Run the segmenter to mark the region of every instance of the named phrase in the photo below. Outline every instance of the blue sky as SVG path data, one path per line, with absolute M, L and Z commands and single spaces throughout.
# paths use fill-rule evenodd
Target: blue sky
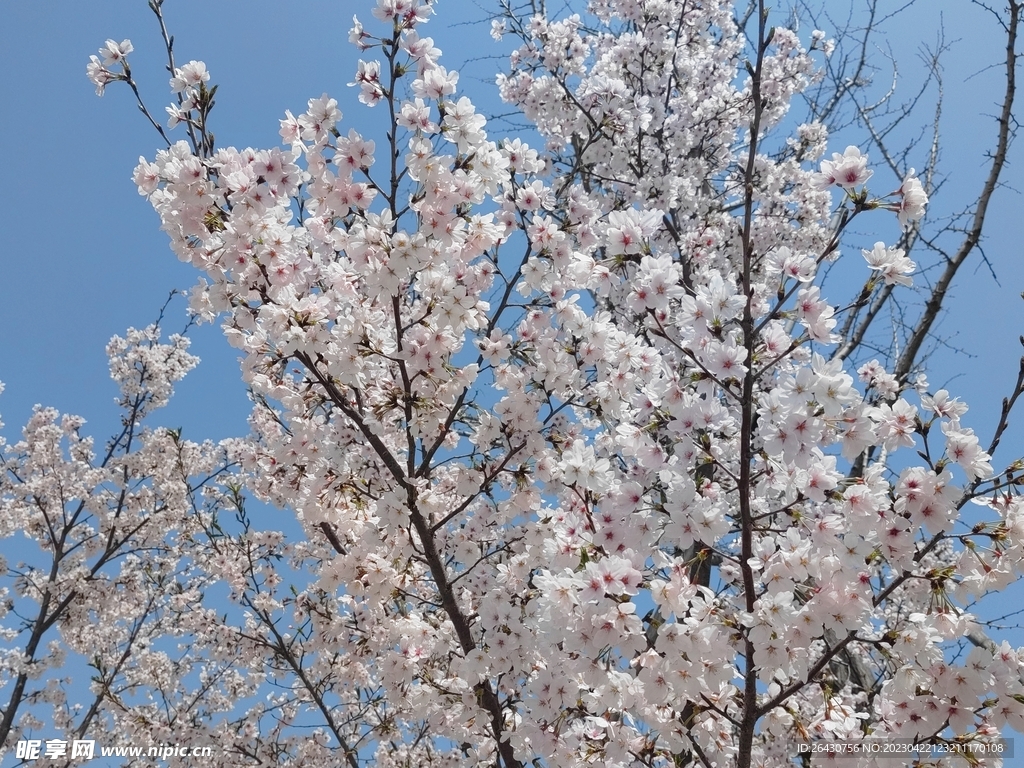
M 95 3 L 10 3 L 0 10 L 0 43 L 11 70 L 0 88 L 5 103 L 0 128 L 7 151 L 7 182 L 0 190 L 0 225 L 4 234 L 0 308 L 0 379 L 7 385 L 0 406 L 7 433 L 21 428 L 35 402 L 84 415 L 100 436 L 115 427 L 114 388 L 109 379 L 103 349 L 112 334 L 151 322 L 172 288 L 188 289 L 197 279 L 193 269 L 176 261 L 159 229 L 158 218 L 130 181 L 140 154 L 152 158 L 161 139 L 137 111 L 127 87 L 111 87 L 100 100 L 84 76 L 87 59 L 108 38 L 131 38 L 136 50 L 131 57 L 133 70 L 151 110 L 160 115 L 170 100 L 158 27 L 144 0 L 107 0 Z M 321 0 L 286 3 L 249 0 L 245 3 L 169 0 L 164 8 L 181 63 L 203 58 L 221 87 L 214 120 L 219 145 L 270 147 L 279 143 L 278 122 L 287 108 L 300 114 L 308 99 L 327 92 L 338 99 L 347 118 L 381 120 L 383 112 L 367 113 L 348 86 L 358 54 L 346 41 L 354 11 L 371 21 L 368 3 L 332 3 Z M 185 427 L 190 436 L 218 438 L 246 431 L 248 405 L 235 362 L 238 354 L 221 340 L 218 328 L 208 326 L 190 334 L 204 364 L 186 379 L 161 421 Z M 429 29 L 447 50 L 467 50 L 462 38 L 470 34 L 477 41 L 474 56 L 489 54 L 488 24 L 450 29 L 432 23 Z M 446 18 L 481 19 L 485 14 L 470 3 L 448 5 Z M 169 312 L 168 331 L 185 323 L 184 303 L 179 300 Z
M 176 261 L 149 205 L 136 191 L 130 176 L 140 154 L 151 158 L 161 141 L 137 111 L 127 88 L 114 86 L 99 100 L 84 75 L 87 59 L 108 38 L 133 40 L 132 68 L 152 111 L 160 114 L 170 100 L 159 33 L 145 0 L 98 0 L 88 3 L 4 3 L 0 11 L 0 40 L 8 74 L 0 80 L 0 146 L 5 146 L 5 183 L 0 183 L 0 266 L 0 379 L 7 385 L 0 402 L 7 439 L 14 439 L 36 402 L 86 417 L 86 430 L 101 442 L 117 427 L 116 388 L 109 378 L 103 348 L 111 335 L 152 321 L 172 288 L 188 289 L 197 278 L 192 268 Z M 278 143 L 278 122 L 286 109 L 302 112 L 308 99 L 326 92 L 339 99 L 348 126 L 384 116 L 357 105 L 350 82 L 358 55 L 346 40 L 354 11 L 369 22 L 371 3 L 167 0 L 165 14 L 176 43 L 178 62 L 203 58 L 220 88 L 212 122 L 220 145 L 269 147 Z M 993 200 L 985 249 L 1001 284 L 976 259 L 959 276 L 939 332 L 963 353 L 941 348 L 934 357 L 933 388 L 945 386 L 972 405 L 966 420 L 988 442 L 1002 399 L 1015 377 L 1021 349 L 1016 339 L 1024 330 L 1024 271 L 1021 267 L 1019 194 L 1007 186 Z M 944 164 L 947 184 L 934 213 L 969 204 L 981 185 L 986 150 L 994 133 L 999 71 L 985 68 L 998 63 L 1002 41 L 986 13 L 959 0 L 929 0 L 895 19 L 890 41 L 910 82 L 919 77 L 921 44 L 934 43 L 942 12 L 952 47 L 945 61 Z M 249 407 L 233 351 L 214 325 L 190 333 L 202 363 L 180 386 L 171 406 L 156 415 L 156 423 L 183 427 L 189 439 L 218 438 L 245 433 Z M 487 0 L 438 0 L 439 17 L 425 29 L 445 53 L 443 64 L 463 71 L 460 85 L 488 110 L 503 110 L 486 85 L 503 65 L 488 34 L 487 13 Z M 847 254 L 896 233 L 893 222 L 857 226 Z M 1024 453 L 1024 431 L 1017 427 L 1005 438 L 997 466 Z M 168 310 L 167 330 L 176 330 L 186 322 L 181 300 Z M 862 141 L 853 133 L 836 138 L 832 151 Z M 491 137 L 505 135 L 501 127 L 491 126 Z M 1017 182 L 1013 164 L 1004 181 Z M 1024 426 L 1024 410 L 1013 423 Z
M 103 347 L 112 334 L 150 322 L 171 289 L 191 287 L 196 275 L 171 255 L 154 213 L 129 180 L 139 155 L 153 156 L 160 139 L 136 110 L 127 88 L 113 87 L 99 100 L 84 77 L 85 63 L 107 37 L 134 40 L 133 68 L 151 108 L 160 113 L 169 100 L 158 31 L 144 0 L 105 0 L 93 3 L 8 3 L 0 13 L 0 35 L 9 73 L 0 83 L 5 109 L 0 117 L 8 183 L 0 185 L 0 225 L 4 234 L 0 300 L 0 379 L 7 384 L 0 406 L 8 433 L 23 424 L 35 402 L 84 415 L 99 435 L 113 428 L 115 391 L 108 378 Z M 269 146 L 278 143 L 278 121 L 286 108 L 298 113 L 309 98 L 327 92 L 339 99 L 347 120 L 378 119 L 355 102 L 349 83 L 357 54 L 345 40 L 355 10 L 369 18 L 369 2 L 339 4 L 318 0 L 287 4 L 257 0 L 242 3 L 169 0 L 164 11 L 176 41 L 178 59 L 203 58 L 221 87 L 213 121 L 220 145 Z M 939 330 L 968 355 L 940 351 L 932 383 L 946 383 L 971 403 L 970 423 L 983 435 L 990 430 L 1002 395 L 1014 376 L 1024 318 L 1017 235 L 1018 193 L 1004 188 L 995 199 L 985 247 L 1003 287 L 997 287 L 986 269 L 967 265 L 954 287 L 954 310 L 946 315 Z M 986 139 L 993 134 L 997 71 L 982 71 L 999 56 L 997 32 L 983 12 L 955 0 L 931 2 L 902 15 L 890 41 L 910 82 L 916 74 L 921 43 L 933 43 L 943 7 L 948 37 L 961 36 L 946 59 L 945 168 L 949 180 L 935 211 L 966 203 L 980 186 Z M 232 351 L 209 325 L 191 334 L 203 365 L 186 379 L 163 418 L 197 437 L 223 437 L 244 430 L 248 408 Z M 479 59 L 497 53 L 485 23 L 467 24 L 487 15 L 473 0 L 440 0 L 438 17 L 426 28 L 445 52 L 445 64 L 463 69 L 462 84 L 476 94 L 487 93 L 490 109 L 502 110 L 486 83 L 503 62 Z M 894 228 L 876 218 L 858 228 L 867 247 Z M 169 329 L 184 321 L 183 303 L 171 309 Z M 859 137 L 850 133 L 833 142 L 837 151 Z M 1014 184 L 1013 166 L 1004 181 Z

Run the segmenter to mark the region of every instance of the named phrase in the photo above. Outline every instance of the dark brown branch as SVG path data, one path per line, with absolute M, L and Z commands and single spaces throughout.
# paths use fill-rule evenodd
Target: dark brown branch
M 752 282 L 754 256 L 752 234 L 754 210 L 754 186 L 755 168 L 764 104 L 761 91 L 762 68 L 768 46 L 767 13 L 763 0 L 758 0 L 756 61 L 750 72 L 753 113 L 750 128 L 748 152 L 743 176 L 744 186 L 742 230 L 742 283 L 744 305 L 741 329 L 747 354 L 741 401 L 741 417 L 738 495 L 740 510 L 740 565 L 745 611 L 755 613 L 755 579 L 750 563 L 753 556 L 753 519 L 751 503 L 752 482 L 751 473 L 754 454 L 754 373 L 753 358 L 756 344 L 755 321 L 753 311 L 754 292 Z M 759 715 L 757 709 L 757 671 L 754 645 L 748 634 L 743 634 L 743 654 L 744 661 L 741 725 L 738 732 L 737 766 L 750 766 Z
M 1021 10 L 1020 0 L 1009 0 L 1009 18 L 1006 27 L 1005 67 L 1006 87 L 998 120 L 998 132 L 995 150 L 992 154 L 989 172 L 975 208 L 971 224 L 960 246 L 954 255 L 947 263 L 926 304 L 924 313 L 916 325 L 904 350 L 897 361 L 893 373 L 903 383 L 915 365 L 922 345 L 938 316 L 950 286 L 959 269 L 974 250 L 981 239 L 988 209 L 993 195 L 998 186 L 1001 173 L 1006 164 L 1009 147 L 1015 133 L 1013 112 L 1016 84 L 1015 74 L 1017 57 L 1016 46 Z

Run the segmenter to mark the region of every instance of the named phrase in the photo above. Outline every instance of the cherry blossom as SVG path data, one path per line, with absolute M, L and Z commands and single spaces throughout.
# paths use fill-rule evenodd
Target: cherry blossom
M 896 207 L 898 218 L 902 226 L 906 228 L 912 223 L 919 221 L 923 217 L 928 202 L 928 198 L 920 181 L 917 177 L 914 169 L 910 169 L 897 193 L 902 198 Z
M 866 250 L 861 251 L 871 270 L 877 271 L 884 280 L 886 285 L 900 284 L 907 286 L 912 285 L 912 279 L 909 275 L 916 269 L 915 263 L 905 256 L 905 252 L 901 249 L 890 246 L 886 247 L 883 242 L 877 242 L 871 251 Z
M 812 177 L 812 185 L 824 189 L 834 185 L 844 189 L 851 189 L 865 184 L 873 174 L 872 170 L 867 167 L 868 159 L 856 146 L 849 146 L 842 154 L 834 153 L 831 160 L 822 161 L 820 171 Z
M 290 596 L 271 563 L 284 547 L 274 535 L 204 536 L 196 567 L 223 580 L 244 612 L 244 626 L 220 625 L 200 609 L 188 627 L 210 647 L 236 649 L 249 666 L 222 694 L 249 695 L 265 682 L 282 685 L 278 693 L 232 721 L 217 708 L 195 719 L 228 739 L 238 760 L 325 765 L 786 765 L 786 743 L 873 738 L 992 740 L 998 726 L 1022 720 L 1020 654 L 979 641 L 968 601 L 1019 576 L 1024 560 L 1020 498 L 964 418 L 966 407 L 883 353 L 868 362 L 846 350 L 856 315 L 877 289 L 904 291 L 917 267 L 903 249 L 878 243 L 848 267 L 864 274 L 865 296 L 846 306 L 829 298 L 824 266 L 838 260 L 850 220 L 869 228 L 885 209 L 905 227 L 922 219 L 928 195 L 912 170 L 888 198 L 871 197 L 869 157 L 854 145 L 826 160 L 827 126 L 787 119 L 832 47 L 823 35 L 769 27 L 763 12 L 741 29 L 730 3 L 595 0 L 580 14 L 506 13 L 492 34 L 517 42 L 498 92 L 532 124 L 542 141 L 498 137 L 422 29 L 434 6 L 414 0 L 377 0 L 375 33 L 356 19 L 348 40 L 361 54 L 352 83 L 373 115 L 343 116 L 328 93 L 280 121 L 285 148 L 214 148 L 207 129 L 209 73 L 200 61 L 175 70 L 172 86 L 187 136 L 139 162 L 134 181 L 156 210 L 175 254 L 202 275 L 189 300 L 199 319 L 220 319 L 253 397 L 252 436 L 230 446 L 240 465 L 237 489 L 294 512 L 309 538 L 286 549 L 314 583 Z M 128 72 L 123 59 L 88 69 L 98 87 Z M 316 721 L 324 736 L 298 741 L 287 725 Z M 986 520 L 964 527 L 959 512 L 973 498 Z M 977 653 L 950 659 L 949 649 L 967 639 Z M 845 190 L 834 208 L 830 187 Z

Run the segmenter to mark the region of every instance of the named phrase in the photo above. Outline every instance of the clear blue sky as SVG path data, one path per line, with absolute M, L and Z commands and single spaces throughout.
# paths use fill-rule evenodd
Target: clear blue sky
M 147 201 L 138 196 L 129 178 L 139 155 L 153 156 L 160 140 L 138 114 L 126 88 L 114 86 L 99 100 L 84 77 L 85 63 L 107 37 L 134 40 L 133 69 L 153 109 L 160 114 L 169 100 L 158 32 L 144 0 L 101 0 L 90 3 L 5 3 L 0 13 L 0 39 L 8 73 L 0 82 L 2 146 L 6 147 L 6 183 L 0 186 L 3 277 L 0 290 L 0 379 L 8 385 L 0 404 L 7 431 L 21 427 L 35 402 L 82 414 L 101 435 L 114 427 L 113 390 L 102 349 L 112 334 L 149 322 L 172 287 L 189 288 L 196 278 L 191 268 L 174 260 Z M 368 18 L 371 2 L 211 2 L 168 0 L 164 11 L 176 38 L 178 61 L 203 58 L 221 87 L 213 122 L 219 145 L 266 146 L 277 144 L 277 123 L 286 108 L 298 113 L 308 98 L 327 92 L 339 99 L 349 121 L 368 117 L 346 85 L 354 70 L 355 51 L 345 41 L 354 11 Z M 964 269 L 955 288 L 956 307 L 944 320 L 940 330 L 972 355 L 939 354 L 935 384 L 957 375 L 950 386 L 972 403 L 970 423 L 985 435 L 1016 368 L 1017 337 L 1024 329 L 1017 192 L 1003 189 L 994 202 L 986 247 L 1003 287 L 999 290 L 986 270 Z M 984 13 L 958 0 L 931 1 L 905 15 L 891 43 L 909 77 L 914 76 L 920 44 L 932 42 L 944 6 L 948 38 L 961 37 L 946 60 L 945 169 L 949 178 L 939 207 L 968 200 L 979 186 L 985 141 L 992 135 L 995 94 L 989 87 L 999 72 L 978 72 L 998 60 L 1000 42 Z M 196 436 L 222 437 L 242 430 L 248 409 L 232 351 L 209 325 L 192 336 L 203 365 L 186 379 L 165 418 Z M 475 0 L 440 0 L 438 17 L 426 28 L 445 52 L 445 64 L 463 69 L 463 83 L 479 94 L 501 61 L 465 61 L 496 53 L 485 24 L 452 26 L 487 15 Z M 180 302 L 171 312 L 169 329 L 184 321 Z M 888 233 L 875 231 L 876 220 L 861 228 L 866 240 Z M 1005 181 L 1015 182 L 1013 166 Z
M 107 38 L 133 40 L 132 67 L 152 110 L 159 115 L 170 101 L 159 33 L 145 0 L 95 0 L 91 2 L 6 2 L 0 9 L 0 38 L 7 74 L 0 82 L 0 146 L 5 147 L 5 182 L 0 185 L 0 329 L 0 378 L 7 386 L 0 400 L 5 436 L 14 440 L 36 402 L 86 417 L 86 431 L 101 442 L 116 428 L 115 388 L 108 375 L 103 347 L 111 335 L 152 321 L 171 288 L 190 288 L 197 275 L 171 255 L 155 214 L 130 181 L 139 155 L 152 156 L 161 141 L 135 109 L 128 89 L 115 83 L 100 100 L 84 76 L 86 61 Z M 268 146 L 278 144 L 278 121 L 286 109 L 301 112 L 309 98 L 326 92 L 339 99 L 347 122 L 383 117 L 358 105 L 349 87 L 357 55 L 346 39 L 354 11 L 369 21 L 371 2 L 166 0 L 165 15 L 176 40 L 177 60 L 204 59 L 220 87 L 213 123 L 219 145 Z M 931 378 L 933 386 L 945 385 L 972 405 L 965 422 L 988 441 L 1003 396 L 1015 378 L 1024 323 L 1020 198 L 1016 190 L 1002 189 L 993 201 L 985 249 L 999 277 L 1000 287 L 977 259 L 960 273 L 940 332 L 969 355 L 939 350 Z M 992 143 L 999 71 L 984 71 L 999 60 L 1003 42 L 985 13 L 961 0 L 928 0 L 900 17 L 890 40 L 909 78 L 916 77 L 920 44 L 934 42 L 942 10 L 952 48 L 945 61 L 944 166 L 947 186 L 935 209 L 945 211 L 969 203 L 981 185 L 985 151 Z M 249 407 L 232 350 L 214 325 L 191 333 L 202 364 L 179 386 L 177 398 L 155 421 L 184 428 L 191 440 L 244 434 Z M 474 95 L 485 91 L 502 61 L 478 59 L 497 53 L 485 23 L 458 25 L 487 17 L 488 0 L 438 0 L 439 17 L 425 29 L 444 51 L 443 64 L 463 70 L 460 85 Z M 1024 452 L 1024 412 L 1022 408 L 995 464 L 1001 465 Z M 860 227 L 862 246 L 895 234 L 895 227 L 876 232 L 873 225 Z M 185 323 L 182 301 L 172 306 L 166 328 L 175 330 Z M 864 141 L 852 133 L 837 140 L 833 150 Z M 502 109 L 491 95 L 481 100 L 488 111 Z M 1003 180 L 1016 184 L 1015 165 Z M 1011 155 L 1020 168 L 1020 146 Z
M 106 38 L 133 39 L 132 68 L 152 111 L 161 115 L 170 98 L 159 31 L 145 0 L 106 0 L 88 3 L 5 3 L 0 11 L 0 42 L 9 70 L 0 87 L 4 107 L 0 117 L 8 183 L 0 185 L 0 229 L 3 233 L 0 307 L 0 378 L 7 386 L 0 403 L 6 435 L 20 429 L 36 402 L 83 415 L 98 438 L 114 428 L 116 391 L 107 373 L 104 346 L 112 334 L 151 322 L 171 288 L 190 288 L 197 276 L 192 267 L 177 263 L 149 205 L 136 191 L 130 177 L 140 155 L 152 158 L 161 140 L 137 111 L 127 87 L 111 87 L 100 100 L 85 77 L 85 63 Z M 303 112 L 308 99 L 327 92 L 338 99 L 347 118 L 367 119 L 348 84 L 358 55 L 346 38 L 355 11 L 370 22 L 371 3 L 301 2 L 167 0 L 164 13 L 176 42 L 177 60 L 204 59 L 220 87 L 213 122 L 219 145 L 267 147 L 279 144 L 278 122 L 286 109 Z M 237 370 L 237 353 L 221 340 L 218 328 L 207 326 L 191 334 L 203 364 L 180 385 L 178 396 L 160 418 L 167 424 L 185 426 L 188 436 L 218 438 L 246 431 L 248 404 Z M 493 52 L 487 24 L 450 28 L 450 22 L 482 19 L 486 15 L 472 3 L 442 3 L 445 23 L 429 24 L 429 31 L 456 63 Z M 177 330 L 186 320 L 181 300 L 170 310 L 167 330 Z M 496 62 L 486 65 L 488 74 L 498 70 Z M 472 81 L 476 73 L 467 71 L 462 79 Z M 383 111 L 368 115 L 379 122 Z

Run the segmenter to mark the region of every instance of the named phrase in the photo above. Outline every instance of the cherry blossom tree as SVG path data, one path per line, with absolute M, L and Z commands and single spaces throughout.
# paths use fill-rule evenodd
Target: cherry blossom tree
M 27 642 L 5 662 L 11 693 L 2 721 L 6 739 L 18 710 L 47 702 L 68 734 L 105 730 L 111 740 L 204 734 L 223 747 L 223 765 L 776 766 L 812 763 L 798 745 L 887 740 L 971 750 L 973 764 L 998 765 L 998 729 L 1024 726 L 1023 655 L 985 632 L 970 606 L 1018 578 L 1024 553 L 1020 460 L 992 463 L 1024 384 L 1024 363 L 995 426 L 972 423 L 959 397 L 928 385 L 923 350 L 956 272 L 975 252 L 1012 137 L 1019 2 L 997 15 L 1006 39 L 1005 89 L 987 178 L 959 248 L 945 255 L 916 320 L 883 324 L 926 267 L 917 255 L 935 167 L 916 173 L 886 143 L 877 112 L 857 111 L 863 146 L 829 146 L 829 120 L 859 103 L 853 91 L 821 90 L 845 60 L 826 34 L 775 27 L 763 3 L 601 0 L 556 17 L 540 3 L 504 7 L 491 31 L 515 47 L 498 89 L 533 127 L 520 137 L 496 137 L 423 27 L 434 10 L 429 0 L 381 0 L 348 34 L 362 54 L 352 81 L 368 111 L 348 123 L 327 93 L 281 121 L 282 147 L 236 149 L 215 144 L 211 119 L 216 89 L 203 62 L 178 63 L 159 0 L 150 0 L 166 42 L 172 99 L 166 129 L 144 103 L 129 62 L 132 43 L 108 41 L 87 67 L 98 92 L 124 81 L 167 146 L 138 164 L 134 181 L 156 210 L 175 254 L 203 274 L 189 299 L 196 318 L 221 321 L 253 397 L 252 437 L 221 446 L 197 445 L 168 430 L 141 431 L 141 421 L 192 363 L 178 337 L 162 345 L 154 328 L 111 343 L 112 368 L 124 391 L 125 431 L 97 463 L 77 421 L 41 409 L 9 454 L 3 496 L 10 528 L 26 531 L 52 561 L 48 570 L 14 568 L 20 599 L 37 606 L 23 621 Z M 95 652 L 94 704 L 75 710 L 57 685 L 29 686 L 62 658 L 40 642 L 56 626 L 70 649 Z M 308 540 L 254 531 L 245 512 L 243 490 L 297 514 Z M 840 254 L 850 228 L 890 219 L 901 225 L 900 240 Z M 841 263 L 862 281 L 850 296 L 826 299 L 825 271 Z M 217 612 L 212 592 L 226 582 L 236 611 Z
M 173 639 L 204 625 L 216 625 L 216 615 L 203 603 L 209 589 L 225 577 L 224 564 L 218 561 L 218 517 L 233 508 L 243 514 L 236 498 L 242 482 L 231 474 L 235 444 L 191 443 L 172 430 L 144 427 L 150 412 L 166 404 L 174 386 L 198 361 L 187 352 L 188 340 L 179 334 L 161 344 L 157 324 L 113 339 L 108 347 L 111 374 L 121 387 L 122 429 L 98 454 L 92 439 L 82 435 L 83 419 L 38 407 L 15 445 L 0 442 L 3 473 L 0 477 L 0 538 L 28 538 L 29 544 L 17 545 L 18 561 L 0 565 L 10 587 L 4 587 L 3 632 L 8 643 L 2 661 L 4 704 L 0 721 L 0 739 L 4 742 L 35 727 L 56 726 L 49 738 L 102 734 L 100 745 L 130 744 L 140 727 L 172 712 L 180 727 L 233 701 L 245 684 L 227 656 L 202 668 L 207 680 L 201 705 L 179 683 L 197 667 L 194 655 L 173 652 Z M 76 700 L 82 689 L 68 691 L 67 654 L 83 657 L 91 669 L 91 700 Z M 140 696 L 142 687 L 157 696 Z

